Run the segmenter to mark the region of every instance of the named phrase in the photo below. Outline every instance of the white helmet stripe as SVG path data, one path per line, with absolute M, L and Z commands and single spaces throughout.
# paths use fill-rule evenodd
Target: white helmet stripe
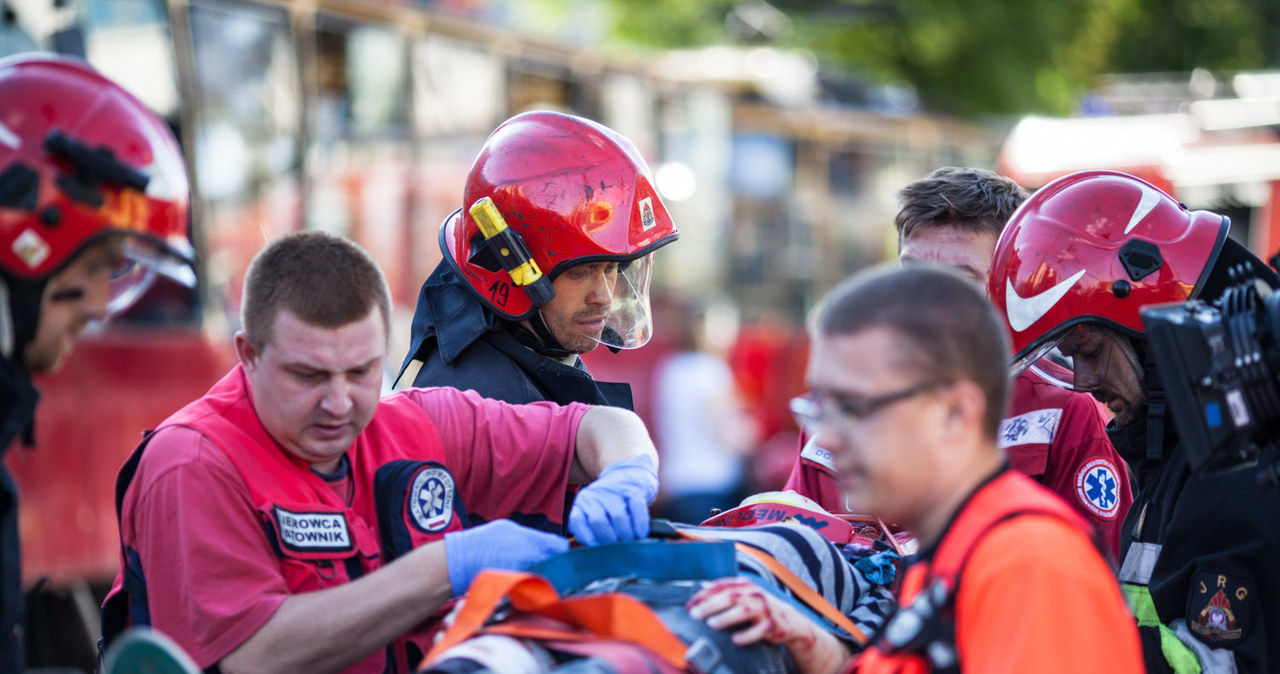
M 1155 207 L 1160 201 L 1161 195 L 1145 186 L 1141 186 L 1142 196 L 1124 231 L 1127 236 Z
M 0 142 L 15 150 L 20 149 L 21 145 L 21 138 L 1 122 L 0 123 Z

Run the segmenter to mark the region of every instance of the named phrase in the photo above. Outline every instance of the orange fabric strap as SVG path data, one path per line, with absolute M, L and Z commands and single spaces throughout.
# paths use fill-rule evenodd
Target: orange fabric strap
M 688 647 L 667 628 L 650 608 L 638 600 L 620 593 L 608 593 L 563 599 L 544 578 L 529 573 L 489 570 L 478 575 L 472 584 L 454 621 L 428 653 L 423 662 L 430 663 L 443 652 L 479 632 L 491 632 L 529 638 L 579 640 L 584 636 L 573 627 L 587 633 L 633 644 L 646 648 L 673 666 L 682 669 L 686 667 L 685 653 Z M 509 599 L 513 607 L 521 611 L 558 621 L 568 626 L 566 631 L 513 624 L 486 627 L 485 623 L 504 599 Z

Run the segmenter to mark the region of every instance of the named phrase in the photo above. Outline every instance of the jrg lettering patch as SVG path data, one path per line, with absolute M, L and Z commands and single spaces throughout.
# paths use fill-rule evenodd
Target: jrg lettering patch
M 1202 571 L 1193 577 L 1189 594 L 1186 618 L 1189 629 L 1202 641 L 1213 646 L 1239 641 L 1247 634 L 1250 624 L 1255 586 L 1247 579 L 1231 574 Z

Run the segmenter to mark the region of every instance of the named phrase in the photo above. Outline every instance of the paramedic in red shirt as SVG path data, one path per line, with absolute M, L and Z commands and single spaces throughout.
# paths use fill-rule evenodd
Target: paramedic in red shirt
M 429 644 L 430 618 L 483 568 L 520 569 L 568 548 L 567 540 L 508 520 L 517 514 L 537 514 L 562 523 L 585 545 L 637 539 L 648 533 L 648 505 L 657 493 L 656 454 L 639 418 L 624 409 L 543 402 L 514 406 L 451 388 L 411 389 L 381 398 L 390 314 L 389 292 L 380 270 L 364 251 L 349 241 L 315 231 L 285 236 L 259 252 L 246 274 L 241 331 L 234 340 L 239 364 L 200 399 L 179 410 L 150 434 L 122 469 L 116 492 L 121 507 L 122 570 L 104 608 L 104 634 L 109 641 L 127 625 L 149 625 L 173 638 L 202 669 L 216 666 L 226 673 L 252 671 L 409 671 Z M 569 484 L 585 484 L 565 514 L 563 493 Z
M 1105 435 L 1105 408 L 1090 396 L 1056 387 L 1026 370 L 1013 380 L 1008 414 L 1001 423 L 997 440 L 1015 470 L 1025 473 L 1055 493 L 1100 530 L 1111 560 L 1118 559 L 1121 524 L 1133 498 L 1125 466 Z M 982 169 L 945 167 L 899 191 L 900 210 L 895 220 L 899 235 L 899 259 L 903 262 L 932 262 L 952 266 L 981 283 L 986 281 L 995 244 L 1006 221 L 1026 198 L 1028 193 L 1010 179 Z M 836 513 L 849 511 L 839 493 L 830 454 L 810 439 L 804 442 L 786 487 L 809 497 Z M 1054 368 L 1047 362 L 1040 367 Z

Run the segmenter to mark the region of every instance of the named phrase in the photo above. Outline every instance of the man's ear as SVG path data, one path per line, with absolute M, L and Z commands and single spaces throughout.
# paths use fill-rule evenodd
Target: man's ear
M 958 433 L 962 435 L 981 428 L 986 409 L 987 401 L 984 393 L 977 383 L 969 380 L 961 380 L 952 384 L 948 388 L 949 405 L 946 420 L 947 434 Z
M 234 337 L 234 347 L 238 361 L 247 371 L 252 370 L 259 353 L 251 341 L 243 331 L 237 331 Z

